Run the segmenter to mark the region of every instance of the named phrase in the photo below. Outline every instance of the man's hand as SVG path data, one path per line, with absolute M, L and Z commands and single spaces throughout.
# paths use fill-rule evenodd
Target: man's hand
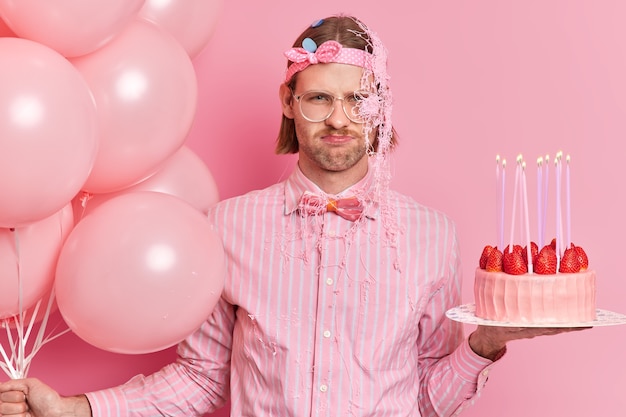
M 88 400 L 84 395 L 73 397 L 62 397 L 53 389 L 37 379 L 33 378 L 12 380 L 0 384 L 0 415 L 5 416 L 28 417 L 91 417 L 91 411 Z
M 527 327 L 508 327 L 486 326 L 478 326 L 476 330 L 469 336 L 469 343 L 472 350 L 478 355 L 491 360 L 495 360 L 509 341 L 521 339 L 528 339 L 540 336 L 551 335 L 587 329 L 586 327 L 576 328 L 549 328 Z

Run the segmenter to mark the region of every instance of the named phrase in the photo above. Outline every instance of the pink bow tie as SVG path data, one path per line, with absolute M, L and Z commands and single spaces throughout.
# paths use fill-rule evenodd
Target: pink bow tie
M 352 197 L 340 199 L 328 199 L 309 192 L 305 192 L 302 197 L 299 204 L 299 209 L 301 214 L 317 215 L 327 212 L 333 212 L 345 219 L 352 221 L 356 221 L 361 217 L 363 210 L 363 206 L 357 197 Z

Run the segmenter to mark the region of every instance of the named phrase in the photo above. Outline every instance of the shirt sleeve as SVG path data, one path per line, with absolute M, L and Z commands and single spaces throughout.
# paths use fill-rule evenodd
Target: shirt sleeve
M 490 370 L 494 363 L 490 360 L 482 357 L 473 352 L 463 334 L 463 324 L 449 319 L 444 315 L 447 310 L 460 304 L 461 296 L 461 269 L 456 234 L 452 231 L 451 244 L 447 251 L 448 256 L 441 279 L 434 284 L 420 322 L 420 336 L 418 341 L 420 392 L 418 401 L 422 417 L 443 417 L 455 415 L 471 405 L 486 383 Z
M 178 357 L 175 362 L 148 376 L 139 375 L 120 386 L 86 394 L 91 406 L 93 416 L 140 416 L 171 415 L 200 416 L 214 411 L 224 405 L 229 397 L 230 362 L 235 311 L 234 307 L 221 298 L 208 320 L 201 327 L 178 346 Z

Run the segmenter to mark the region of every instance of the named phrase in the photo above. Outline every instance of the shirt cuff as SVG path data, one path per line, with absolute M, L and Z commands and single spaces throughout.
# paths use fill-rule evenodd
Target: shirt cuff
M 120 417 L 128 417 L 128 407 L 124 393 L 117 387 L 98 391 L 90 392 L 85 394 L 90 404 L 93 417 L 114 415 Z
M 470 385 L 474 387 L 473 392 L 469 393 L 466 398 L 467 401 L 458 408 L 453 415 L 456 416 L 468 407 L 474 404 L 475 398 L 479 396 L 487 382 L 490 372 L 496 361 L 500 359 L 506 352 L 506 347 L 501 350 L 494 361 L 482 357 L 474 352 L 469 345 L 469 340 L 467 339 L 451 354 L 450 361 L 451 367 L 458 376 Z
M 451 354 L 451 366 L 459 377 L 468 382 L 473 383 L 477 383 L 479 390 L 484 384 L 488 376 L 490 369 L 495 362 L 478 355 L 470 348 L 468 338 Z M 500 359 L 506 352 L 506 347 L 498 355 L 496 360 Z

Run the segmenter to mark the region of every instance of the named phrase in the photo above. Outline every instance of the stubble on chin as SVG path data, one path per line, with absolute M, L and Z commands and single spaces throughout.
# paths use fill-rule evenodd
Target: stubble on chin
M 357 131 L 348 127 L 341 129 L 323 128 L 322 130 L 315 132 L 309 129 L 301 130 L 304 126 L 299 126 L 296 122 L 296 133 L 298 137 L 313 138 L 303 141 L 299 141 L 299 151 L 316 166 L 326 171 L 333 172 L 340 172 L 351 168 L 357 164 L 366 154 L 366 147 L 361 134 Z M 322 138 L 334 135 L 351 137 L 354 139 L 342 145 L 332 145 L 324 142 Z

